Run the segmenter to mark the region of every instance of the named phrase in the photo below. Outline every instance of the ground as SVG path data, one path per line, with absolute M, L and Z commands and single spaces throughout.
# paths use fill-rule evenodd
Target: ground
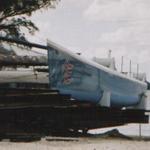
M 18 143 L 6 141 L 0 142 L 0 150 L 41 150 L 149 150 L 150 145 L 150 141 L 144 142 L 146 141 L 136 141 L 124 139 L 114 138 L 74 138 L 69 141 L 68 141 L 65 139 L 60 140 L 60 139 L 55 141 L 51 140 L 47 141 L 46 139 L 43 139 L 40 141 L 28 143 L 22 143 L 24 142 Z

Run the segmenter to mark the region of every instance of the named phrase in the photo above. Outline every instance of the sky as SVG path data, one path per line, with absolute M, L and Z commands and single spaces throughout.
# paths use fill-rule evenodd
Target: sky
M 42 10 L 35 12 L 30 19 L 39 27 L 40 31 L 33 36 L 28 36 L 30 41 L 31 41 L 46 45 L 47 38 L 69 49 L 74 52 L 81 52 L 83 56 L 89 59 L 95 56 L 100 58 L 108 56 L 108 51 L 111 50 L 112 52 L 112 56 L 115 57 L 118 71 L 120 71 L 121 61 L 121 57 L 124 56 L 124 71 L 129 71 L 129 65 L 130 59 L 132 62 L 132 71 L 136 73 L 136 67 L 138 63 L 141 72 L 146 72 L 148 81 L 150 81 L 150 70 L 149 68 L 150 62 L 150 1 L 148 0 L 79 0 L 62 0 L 56 5 L 56 9 L 52 9 Z

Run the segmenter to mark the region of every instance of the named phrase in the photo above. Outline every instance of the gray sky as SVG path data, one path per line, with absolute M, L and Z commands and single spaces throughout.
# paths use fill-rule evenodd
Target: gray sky
M 46 44 L 46 39 L 49 39 L 75 52 L 82 52 L 82 54 L 88 58 L 95 56 L 100 57 L 106 57 L 110 48 L 112 50 L 112 54 L 116 59 L 117 66 L 120 72 L 120 62 L 122 54 L 125 58 L 125 72 L 129 65 L 129 61 L 131 58 L 133 65 L 133 70 L 136 70 L 136 64 L 139 63 L 140 65 L 140 70 L 146 72 L 148 80 L 150 80 L 150 72 L 149 68 L 150 62 L 150 1 L 148 0 L 79 0 L 81 1 L 73 0 L 61 0 L 56 7 L 56 9 L 51 9 L 39 11 L 33 14 L 31 18 L 39 28 L 41 30 L 34 35 L 36 36 L 29 36 L 29 40 L 43 44 Z

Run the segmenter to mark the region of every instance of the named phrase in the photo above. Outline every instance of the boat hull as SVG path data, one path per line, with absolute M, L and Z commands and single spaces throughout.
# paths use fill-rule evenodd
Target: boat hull
M 49 78 L 51 85 L 51 87 L 60 91 L 60 93 L 65 94 L 70 94 L 72 98 L 77 100 L 84 101 L 89 101 L 93 103 L 100 103 L 104 96 L 104 93 L 109 93 L 110 95 L 110 107 L 121 107 L 132 106 L 138 104 L 147 88 L 147 84 L 143 82 L 135 80 L 136 79 L 131 79 L 120 74 L 115 71 L 113 71 L 93 62 L 91 62 L 82 58 L 82 57 L 72 53 L 61 47 L 57 46 L 52 43 L 48 43 L 48 47 L 49 73 L 50 73 Z

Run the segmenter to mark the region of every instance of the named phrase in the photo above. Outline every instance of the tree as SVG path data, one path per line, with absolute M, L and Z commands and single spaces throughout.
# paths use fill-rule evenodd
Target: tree
M 25 35 L 21 32 L 21 28 L 26 28 L 29 32 L 30 34 L 34 34 L 38 29 L 34 23 L 29 19 L 27 19 L 27 16 L 29 16 L 35 11 L 42 8 L 54 7 L 58 0 L 0 0 L 0 34 L 7 37 L 14 38 L 18 38 L 24 40 L 26 40 Z

